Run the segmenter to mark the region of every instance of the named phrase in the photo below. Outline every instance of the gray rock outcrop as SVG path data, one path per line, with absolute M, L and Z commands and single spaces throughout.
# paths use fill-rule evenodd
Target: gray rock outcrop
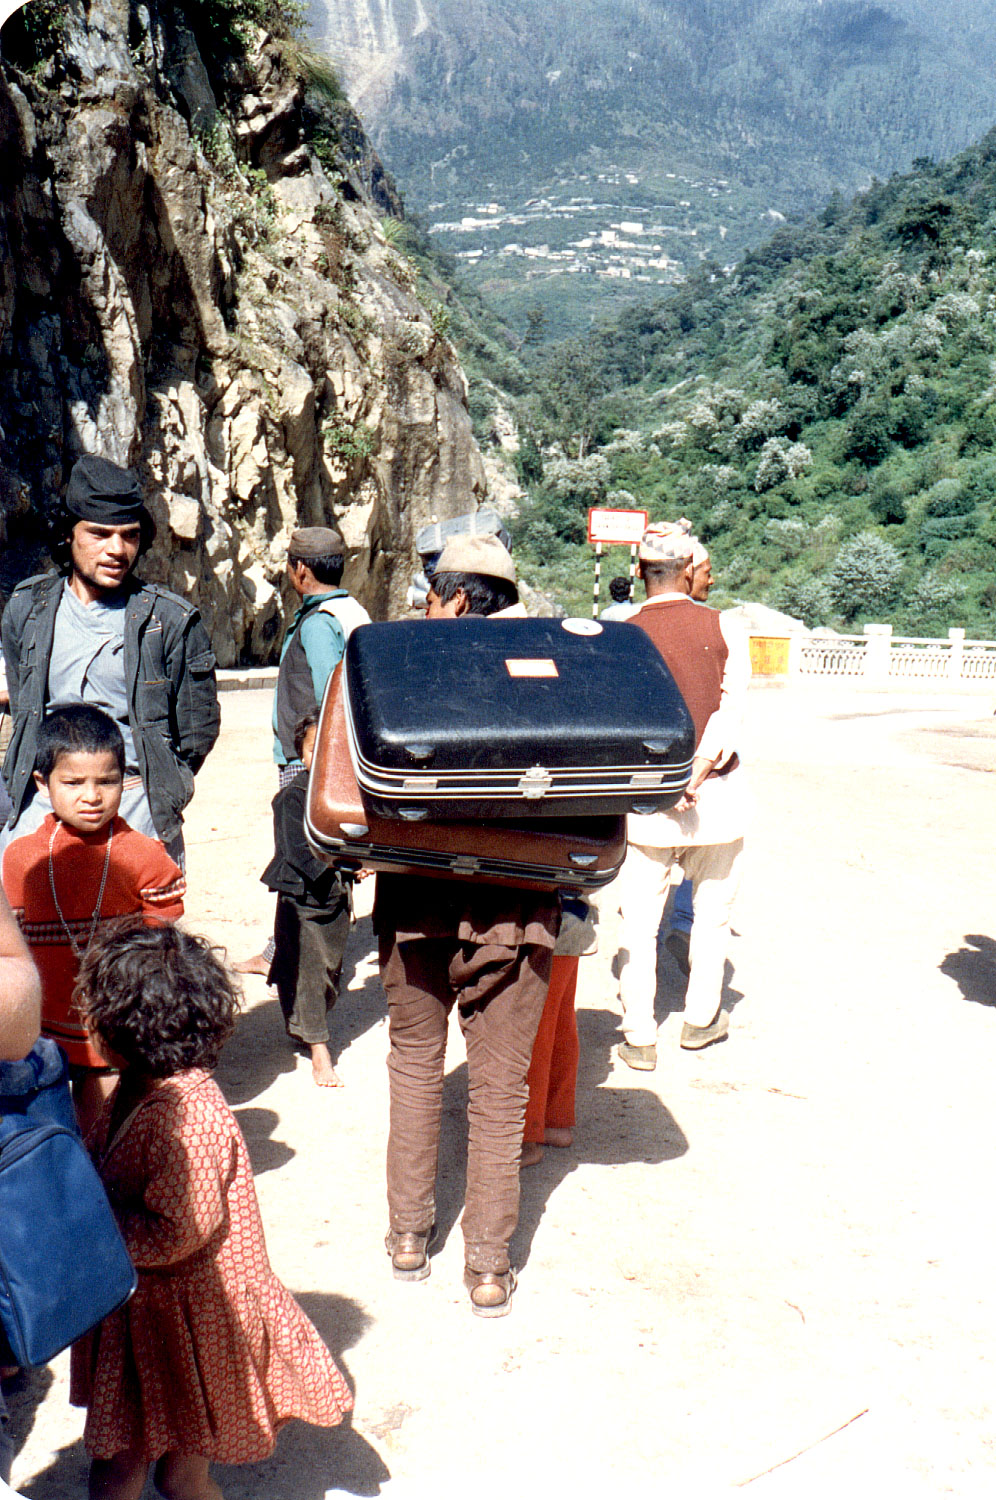
M 43 520 L 58 502 L 76 456 L 90 450 L 140 468 L 159 534 L 141 569 L 199 605 L 222 665 L 271 657 L 280 636 L 280 594 L 288 533 L 298 524 L 337 524 L 348 542 L 347 583 L 377 617 L 401 607 L 413 564 L 412 537 L 420 524 L 474 507 L 486 484 L 454 349 L 417 297 L 417 273 L 386 237 L 377 212 L 401 211 L 394 190 L 346 102 L 314 84 L 297 43 L 248 29 L 241 55 L 220 72 L 197 41 L 194 7 L 122 0 L 67 0 L 32 60 L 7 24 L 0 61 L 0 534 L 4 593 L 43 556 Z

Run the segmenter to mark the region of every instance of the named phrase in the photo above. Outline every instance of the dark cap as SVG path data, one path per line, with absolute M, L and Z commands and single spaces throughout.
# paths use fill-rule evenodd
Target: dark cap
M 108 526 L 128 525 L 149 519 L 137 476 L 133 470 L 124 468 L 101 456 L 89 454 L 78 459 L 71 472 L 65 499 L 66 510 L 76 518 Z
M 345 552 L 345 543 L 340 533 L 334 529 L 322 527 L 308 527 L 295 530 L 291 534 L 288 547 L 288 555 L 306 562 L 310 559 L 338 556 L 343 556 Z

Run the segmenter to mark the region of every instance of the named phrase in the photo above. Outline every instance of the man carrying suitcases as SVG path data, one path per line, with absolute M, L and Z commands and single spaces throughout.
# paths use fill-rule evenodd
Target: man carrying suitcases
M 518 1220 L 520 1159 L 528 1091 L 526 1077 L 547 990 L 560 917 L 557 894 L 447 880 L 379 875 L 374 915 L 382 979 L 389 1005 L 390 1132 L 386 1159 L 390 1226 L 386 1241 L 396 1279 L 418 1281 L 429 1275 L 448 1015 L 455 1003 L 466 1044 L 469 1082 L 466 1194 L 462 1226 L 465 1242 L 465 1280 L 474 1314 L 493 1318 L 509 1312 L 515 1279 L 509 1260 L 509 1243 Z M 460 618 L 469 614 L 492 616 L 515 606 L 517 595 L 513 559 L 495 538 L 466 537 L 447 543 L 430 581 L 426 618 Z M 454 690 L 460 691 L 460 629 L 453 630 Z
M 647 604 L 630 621 L 649 635 L 668 665 L 695 723 L 696 745 L 691 781 L 683 799 L 671 810 L 629 818 L 629 852 L 619 880 L 620 908 L 623 919 L 620 988 L 625 1039 L 618 1049 L 621 1059 L 634 1069 L 651 1071 L 656 1067 L 656 933 L 675 865 L 692 881 L 695 917 L 690 943 L 690 972 L 680 1046 L 696 1050 L 726 1038 L 729 1016 L 720 1008 L 732 904 L 737 890 L 747 813 L 746 792 L 736 750 L 751 667 L 746 644 L 712 609 L 691 599 L 694 547 L 688 522 L 652 526 L 644 533 L 639 552 L 639 571 L 647 589 Z

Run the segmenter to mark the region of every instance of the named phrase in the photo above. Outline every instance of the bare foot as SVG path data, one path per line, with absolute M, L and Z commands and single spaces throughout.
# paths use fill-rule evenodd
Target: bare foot
M 231 967 L 235 973 L 244 974 L 254 974 L 266 978 L 270 970 L 270 964 L 263 954 L 257 954 L 247 959 L 233 963 Z
M 334 1068 L 328 1046 L 320 1043 L 311 1045 L 310 1051 L 314 1082 L 320 1087 L 343 1087 L 342 1082 Z
M 573 1143 L 573 1132 L 570 1128 L 554 1127 L 546 1127 L 544 1134 L 544 1144 L 559 1148 L 570 1147 Z
M 535 1142 L 523 1142 L 520 1161 L 521 1168 L 531 1167 L 537 1164 L 543 1159 L 544 1149 L 542 1144 Z

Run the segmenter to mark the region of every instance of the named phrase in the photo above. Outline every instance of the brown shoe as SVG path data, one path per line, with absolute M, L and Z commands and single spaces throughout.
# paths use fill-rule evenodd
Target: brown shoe
M 708 1026 L 700 1027 L 693 1026 L 687 1023 L 683 1023 L 679 1046 L 687 1050 L 697 1050 L 727 1038 L 729 1027 L 729 1014 L 720 1009 L 713 1021 Z
M 435 1237 L 435 1225 L 427 1232 L 416 1232 L 410 1231 L 400 1232 L 390 1231 L 385 1239 L 385 1246 L 391 1258 L 394 1278 L 403 1281 L 419 1281 L 427 1278 L 432 1271 L 428 1251 Z
M 516 1285 L 515 1273 L 510 1269 L 504 1273 L 486 1272 L 477 1272 L 466 1266 L 464 1274 L 464 1283 L 469 1293 L 473 1313 L 479 1317 L 495 1318 L 507 1315 L 510 1310 L 513 1293 Z

